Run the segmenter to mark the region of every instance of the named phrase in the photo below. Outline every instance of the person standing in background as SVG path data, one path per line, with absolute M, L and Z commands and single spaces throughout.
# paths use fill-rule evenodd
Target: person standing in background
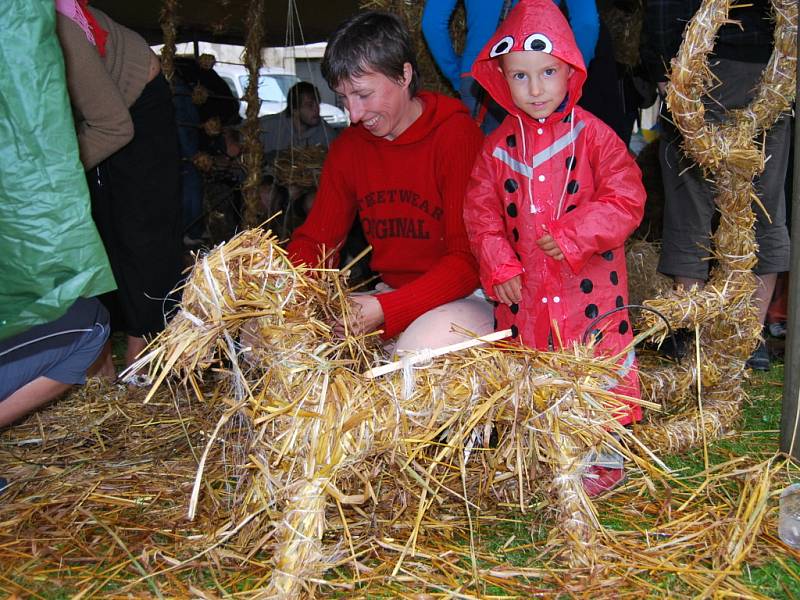
M 122 329 L 127 333 L 126 365 L 130 365 L 147 344 L 147 338 L 164 329 L 165 316 L 174 301 L 168 298 L 179 281 L 182 267 L 180 161 L 179 146 L 170 87 L 160 70 L 160 61 L 140 35 L 118 24 L 101 11 L 87 7 L 87 0 L 55 0 L 58 36 L 64 53 L 68 88 L 75 118 L 81 160 L 86 171 L 92 198 L 92 214 L 105 246 L 118 287 L 115 307 L 113 299 L 104 296 L 112 311 L 112 329 Z M 113 377 L 114 369 L 108 354 L 103 374 Z

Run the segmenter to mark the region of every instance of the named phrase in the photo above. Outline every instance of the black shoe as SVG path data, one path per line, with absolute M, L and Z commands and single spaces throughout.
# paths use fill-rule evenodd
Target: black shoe
M 769 371 L 771 362 L 770 357 L 765 342 L 761 341 L 756 348 L 751 356 L 746 362 L 746 367 L 758 371 Z

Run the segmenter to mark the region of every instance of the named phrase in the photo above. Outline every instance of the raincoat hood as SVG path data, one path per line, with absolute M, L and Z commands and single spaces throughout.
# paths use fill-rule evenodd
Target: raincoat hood
M 572 31 L 566 19 L 553 0 L 521 0 L 500 25 L 494 35 L 480 53 L 473 66 L 471 74 L 477 81 L 509 114 L 525 119 L 532 118 L 515 105 L 500 65 L 500 56 L 511 52 L 538 51 L 549 53 L 573 67 L 574 71 L 569 80 L 566 102 L 547 118 L 548 122 L 562 117 L 570 112 L 580 97 L 583 84 L 586 78 L 586 67 Z

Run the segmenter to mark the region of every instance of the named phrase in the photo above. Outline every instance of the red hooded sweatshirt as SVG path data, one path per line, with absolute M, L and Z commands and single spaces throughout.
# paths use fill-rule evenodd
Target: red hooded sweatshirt
M 628 303 L 624 242 L 641 221 L 646 196 L 638 167 L 620 139 L 603 122 L 576 105 L 587 73 L 569 25 L 553 0 L 522 0 L 511 12 L 473 64 L 472 75 L 510 115 L 487 139 L 473 169 L 465 203 L 465 221 L 471 246 L 479 262 L 482 285 L 489 296 L 494 296 L 494 286 L 522 274 L 522 301 L 517 305 L 498 305 L 496 310 L 497 328 L 509 328 L 521 343 L 539 349 L 566 346 L 596 337 L 598 351 L 609 356 L 620 352 L 633 340 L 627 309 L 612 312 Z M 500 66 L 500 54 L 523 51 L 546 51 L 573 67 L 564 103 L 545 119 L 534 119 L 515 105 Z M 616 392 L 639 397 L 634 355 L 632 350 L 621 358 L 616 378 L 610 385 Z M 566 259 L 559 261 L 544 254 L 535 241 L 549 231 Z M 629 414 L 620 415 L 623 423 L 640 418 L 641 410 L 634 406 Z
M 356 215 L 360 218 L 366 238 L 373 248 L 370 266 L 395 291 L 376 295 L 384 312 L 384 339 L 394 337 L 425 312 L 471 293 L 479 286 L 476 262 L 470 250 L 463 222 L 463 200 L 470 171 L 481 145 L 482 135 L 461 102 L 438 94 L 422 92 L 418 96 L 424 103 L 423 114 L 393 141 L 374 136 L 361 125 L 351 126 L 333 142 L 324 165 L 319 189 L 309 218 L 293 235 L 288 251 L 293 261 L 317 265 L 322 248 L 338 249 L 345 238 Z

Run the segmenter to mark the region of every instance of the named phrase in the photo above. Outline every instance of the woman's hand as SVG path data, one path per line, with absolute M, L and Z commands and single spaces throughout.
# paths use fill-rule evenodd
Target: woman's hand
M 349 335 L 360 335 L 372 332 L 378 329 L 384 322 L 384 314 L 380 303 L 374 295 L 355 295 L 348 298 L 350 302 L 350 312 L 347 327 Z M 342 322 L 336 322 L 333 330 L 336 335 L 343 338 L 345 334 L 345 324 Z
M 522 289 L 521 276 L 517 275 L 502 283 L 494 286 L 494 292 L 496 297 L 504 304 L 509 305 L 518 303 L 522 300 L 521 293 Z

